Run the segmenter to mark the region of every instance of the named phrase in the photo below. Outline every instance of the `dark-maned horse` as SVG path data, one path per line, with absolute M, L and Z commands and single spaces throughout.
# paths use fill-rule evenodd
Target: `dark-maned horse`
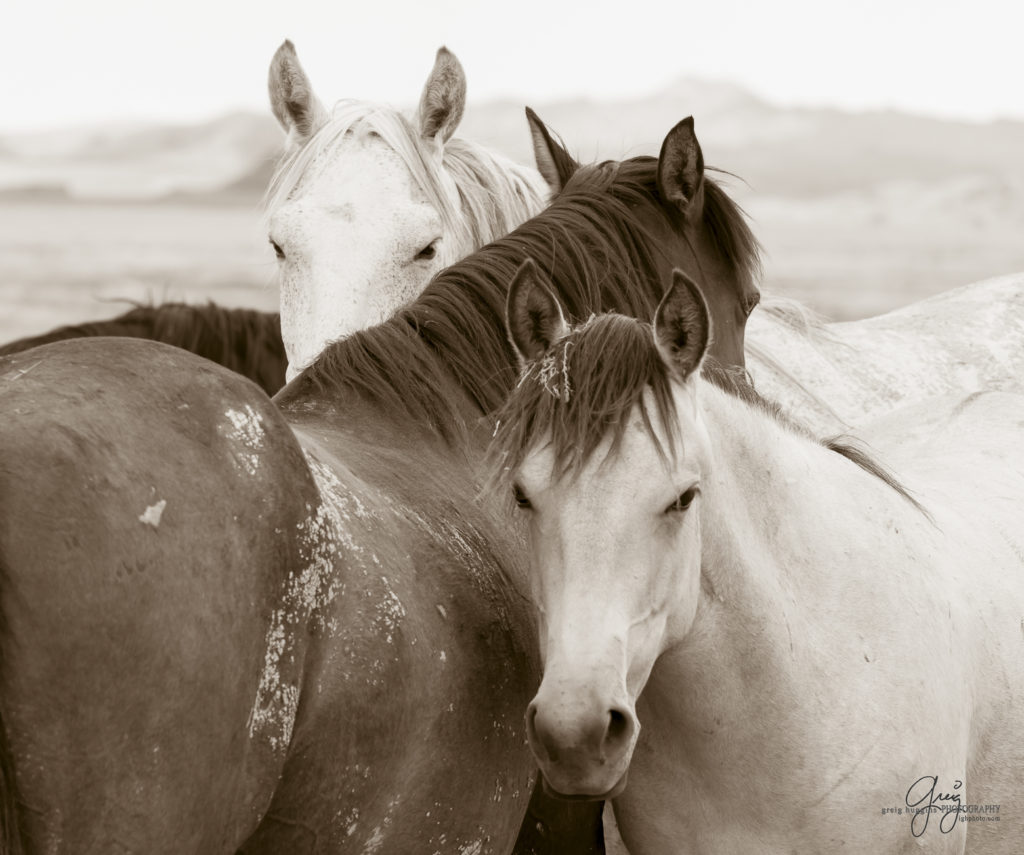
M 757 247 L 738 210 L 704 173 L 699 149 L 689 120 L 670 130 L 660 156 L 579 168 L 538 124 L 563 190 L 548 211 L 437 277 L 420 298 L 389 321 L 338 343 L 271 402 L 235 375 L 171 347 L 123 338 L 56 343 L 0 361 L 0 668 L 2 712 L 10 749 L 3 786 L 7 818 L 17 813 L 21 830 L 5 826 L 9 851 L 20 834 L 32 851 L 484 853 L 509 852 L 525 812 L 534 773 L 520 717 L 540 678 L 530 586 L 503 501 L 478 499 L 477 467 L 487 439 L 482 416 L 497 406 L 516 382 L 516 359 L 504 331 L 505 296 L 513 274 L 527 256 L 539 260 L 574 321 L 608 309 L 650 319 L 674 266 L 704 276 L 718 330 L 713 355 L 726 365 L 742 365 L 744 316 L 756 300 Z
M 226 308 L 210 302 L 202 306 L 170 302 L 157 305 L 139 305 L 112 319 L 60 327 L 43 334 L 20 339 L 0 346 L 0 356 L 17 353 L 52 342 L 81 337 L 120 336 L 149 339 L 182 348 L 226 367 L 251 379 L 272 396 L 284 385 L 287 361 L 281 336 L 279 314 L 239 308 Z

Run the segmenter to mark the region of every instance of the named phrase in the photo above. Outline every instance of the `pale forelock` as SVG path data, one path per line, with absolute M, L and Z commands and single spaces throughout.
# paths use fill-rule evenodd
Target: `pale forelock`
M 536 171 L 515 164 L 475 143 L 453 138 L 446 144 L 440 167 L 432 149 L 433 143 L 424 139 L 416 130 L 412 122 L 395 109 L 371 102 L 344 100 L 336 104 L 328 121 L 307 143 L 282 157 L 274 172 L 264 200 L 264 218 L 268 221 L 293 195 L 302 182 L 315 180 L 333 159 L 349 134 L 360 137 L 375 133 L 399 156 L 414 181 L 440 216 L 447 236 L 442 261 L 447 265 L 507 233 L 542 209 L 546 201 L 546 188 Z

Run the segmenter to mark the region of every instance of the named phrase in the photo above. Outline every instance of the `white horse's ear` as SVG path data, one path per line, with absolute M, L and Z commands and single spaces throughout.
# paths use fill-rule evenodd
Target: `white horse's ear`
M 555 139 L 549 130 L 530 107 L 526 107 L 526 113 L 532 139 L 536 164 L 539 171 L 554 195 L 560 192 L 573 174 L 579 169 L 579 165 Z
M 421 135 L 428 139 L 434 139 L 442 146 L 451 138 L 460 122 L 464 111 L 466 96 L 466 77 L 460 62 L 447 48 L 442 46 L 437 52 L 434 66 L 426 83 L 419 102 L 418 119 Z
M 673 271 L 672 285 L 661 301 L 656 312 L 653 325 L 655 342 L 662 357 L 678 378 L 683 382 L 699 368 L 709 346 L 711 337 L 711 321 L 707 304 L 697 284 L 678 269 Z
M 298 59 L 294 46 L 290 40 L 285 40 L 274 54 L 269 68 L 268 87 L 272 111 L 287 134 L 287 143 L 289 147 L 302 145 L 328 121 L 328 113 L 313 91 L 309 81 Z
M 681 121 L 670 130 L 663 143 L 658 159 L 657 186 L 660 194 L 665 203 L 676 207 L 691 219 L 700 217 L 703 207 L 703 192 L 704 163 L 702 152 L 694 131 L 694 123 L 692 115 Z
M 523 364 L 541 358 L 554 342 L 568 333 L 569 329 L 561 305 L 532 260 L 528 258 L 515 274 L 509 290 L 506 306 L 506 325 L 509 339 Z

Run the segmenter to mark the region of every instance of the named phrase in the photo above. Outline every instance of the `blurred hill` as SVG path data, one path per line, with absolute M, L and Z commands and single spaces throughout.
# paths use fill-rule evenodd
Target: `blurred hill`
M 246 203 L 259 197 L 266 185 L 250 188 L 251 175 L 269 173 L 269 166 L 280 150 L 282 134 L 271 117 L 237 112 L 200 124 L 176 126 L 119 125 L 0 137 L 0 192 L 7 196 L 16 191 L 22 196 L 39 187 L 51 198 L 55 189 L 62 188 L 70 200 L 153 200 L 181 193 L 194 193 L 214 197 L 221 192 L 233 200 L 243 196 Z
M 668 129 L 692 113 L 707 162 L 742 177 L 718 176 L 746 211 L 765 250 L 763 289 L 799 298 L 832 318 L 846 319 L 875 314 L 958 285 L 1024 269 L 1024 122 L 966 123 L 888 112 L 850 113 L 827 109 L 788 108 L 766 102 L 735 85 L 686 78 L 659 92 L 626 101 L 566 101 L 532 105 L 581 161 L 657 153 Z M 171 126 L 125 123 L 36 134 L 0 135 L 0 321 L 0 341 L 68 323 L 112 315 L 107 299 L 185 299 L 264 308 L 276 306 L 275 263 L 258 210 L 284 137 L 268 109 L 265 114 L 235 113 L 208 122 Z M 459 135 L 481 142 L 521 162 L 533 162 L 523 104 L 505 101 L 469 105 Z
M 891 112 L 846 113 L 835 110 L 786 108 L 770 104 L 738 87 L 717 81 L 684 79 L 656 94 L 628 101 L 565 101 L 533 106 L 582 161 L 636 154 L 655 154 L 669 127 L 692 113 L 707 161 L 741 176 L 755 193 L 798 198 L 871 191 L 893 182 L 936 185 L 951 181 L 958 187 L 965 178 L 986 179 L 997 196 L 1017 198 L 1024 175 L 1024 122 L 962 123 Z M 70 199 L 150 199 L 189 196 L 201 201 L 252 202 L 264 191 L 283 136 L 268 111 L 266 115 L 235 113 L 204 123 L 181 126 L 145 126 L 127 124 L 40 134 L 0 136 L 0 192 L 32 195 L 34 187 L 51 199 L 62 189 Z M 520 161 L 533 161 L 522 105 L 508 101 L 469 105 L 459 134 L 493 147 Z

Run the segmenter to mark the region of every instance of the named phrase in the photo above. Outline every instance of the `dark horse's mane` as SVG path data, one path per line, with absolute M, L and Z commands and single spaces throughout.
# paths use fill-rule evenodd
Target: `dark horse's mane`
M 594 313 L 613 311 L 650 320 L 668 283 L 661 281 L 659 245 L 637 217 L 642 212 L 662 218 L 664 226 L 685 234 L 682 215 L 658 199 L 656 158 L 640 157 L 579 169 L 549 208 L 511 233 L 437 275 L 417 300 L 381 325 L 357 333 L 327 348 L 303 376 L 317 388 L 348 392 L 373 402 L 390 414 L 404 415 L 451 442 L 485 414 L 500 406 L 516 378 L 516 359 L 504 327 L 506 292 L 518 268 L 530 256 L 546 272 L 571 320 L 580 320 Z M 759 248 L 741 211 L 713 181 L 705 177 L 704 230 L 720 260 L 740 277 L 754 276 L 759 264 Z M 467 419 L 464 402 L 437 392 L 456 381 L 475 410 Z
M 122 336 L 150 339 L 182 348 L 224 366 L 257 382 L 272 396 L 284 383 L 287 360 L 281 335 L 279 315 L 247 309 L 225 308 L 212 303 L 194 305 L 172 302 L 159 305 L 138 305 L 113 319 L 60 327 L 45 334 L 19 340 L 0 347 L 0 356 L 19 352 L 48 343 L 72 338 L 102 336 Z

